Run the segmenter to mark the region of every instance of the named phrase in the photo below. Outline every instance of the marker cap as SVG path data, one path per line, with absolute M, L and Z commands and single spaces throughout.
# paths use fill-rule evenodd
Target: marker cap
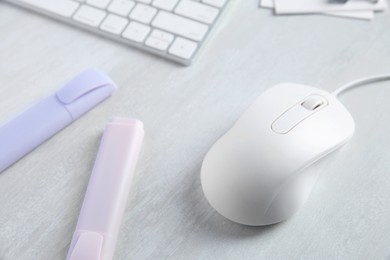
M 51 137 L 111 95 L 115 91 L 116 87 L 113 81 L 103 73 L 95 69 L 88 69 L 81 73 L 71 80 L 55 93 L 45 98 L 22 113 L 12 119 L 0 127 L 0 173 L 4 170 Z

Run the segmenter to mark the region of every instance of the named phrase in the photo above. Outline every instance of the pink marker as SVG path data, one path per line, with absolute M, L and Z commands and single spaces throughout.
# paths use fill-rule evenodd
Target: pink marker
M 73 236 L 67 258 L 69 260 L 105 260 L 112 259 L 121 222 L 125 209 L 127 199 L 137 160 L 142 143 L 144 134 L 143 125 L 140 121 L 134 119 L 116 118 L 107 125 L 104 132 L 94 167 L 88 186 L 79 217 L 76 229 Z

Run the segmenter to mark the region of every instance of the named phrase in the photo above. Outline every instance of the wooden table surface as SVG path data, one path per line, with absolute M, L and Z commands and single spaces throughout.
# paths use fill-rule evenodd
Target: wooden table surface
M 115 95 L 32 152 L 0 175 L 0 260 L 53 260 L 65 258 L 105 124 L 115 116 L 135 117 L 144 121 L 146 134 L 118 240 L 115 259 L 386 259 L 390 258 L 390 82 L 385 82 L 359 88 L 342 96 L 341 100 L 356 119 L 356 132 L 353 138 L 323 169 L 321 177 L 304 208 L 286 222 L 269 227 L 249 227 L 236 224 L 224 219 L 209 206 L 201 190 L 199 172 L 203 157 L 213 143 L 226 132 L 252 102 L 265 90 L 278 82 L 298 82 L 332 91 L 342 84 L 360 77 L 390 71 L 390 16 L 385 13 L 380 14 L 371 22 L 315 15 L 275 17 L 269 10 L 259 9 L 256 0 L 235 1 L 199 58 L 191 67 L 184 67 L 7 4 L 0 1 L 0 119 L 1 123 L 55 90 L 74 75 L 87 67 L 97 67 L 107 72 L 120 86 Z

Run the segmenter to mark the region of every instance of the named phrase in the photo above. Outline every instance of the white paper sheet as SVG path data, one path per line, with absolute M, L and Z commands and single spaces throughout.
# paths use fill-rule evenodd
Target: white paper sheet
M 374 11 L 382 11 L 387 9 L 387 0 L 379 0 L 378 3 L 372 3 L 367 0 L 351 0 L 344 4 L 330 3 L 329 4 L 329 0 L 274 0 L 275 9 L 276 13 L 281 14 L 304 13 L 332 12 L 335 11 L 365 11 L 369 10 Z
M 351 18 L 369 20 L 373 20 L 374 16 L 374 11 L 345 11 L 341 12 L 329 12 L 323 13 L 332 16 L 337 16 Z
M 260 0 L 259 4 L 261 7 L 268 8 L 274 8 L 274 0 Z
M 346 11 L 340 12 L 327 12 L 322 14 L 333 16 L 337 16 L 351 18 L 361 19 L 368 20 L 372 20 L 374 17 L 374 11 Z M 274 0 L 260 0 L 259 6 L 266 8 L 273 8 L 275 7 L 274 2 Z

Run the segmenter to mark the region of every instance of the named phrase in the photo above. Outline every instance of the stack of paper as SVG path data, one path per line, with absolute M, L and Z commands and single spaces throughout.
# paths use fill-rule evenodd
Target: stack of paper
M 385 11 L 388 7 L 387 0 L 350 0 L 345 3 L 340 3 L 343 1 L 331 0 L 260 0 L 260 7 L 273 8 L 276 14 L 298 14 L 319 13 L 328 15 L 369 20 L 374 19 L 374 13 L 378 11 Z

